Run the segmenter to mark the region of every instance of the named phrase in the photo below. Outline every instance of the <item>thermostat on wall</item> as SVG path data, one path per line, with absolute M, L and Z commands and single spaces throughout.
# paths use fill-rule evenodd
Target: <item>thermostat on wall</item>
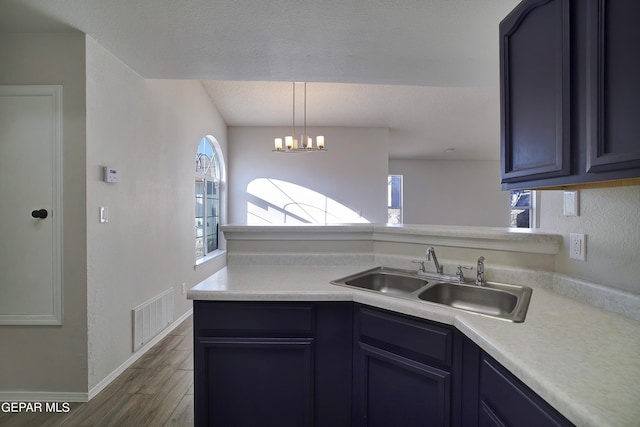
M 106 166 L 103 168 L 104 172 L 104 182 L 111 183 L 117 183 L 118 181 L 118 175 L 117 170 L 111 167 Z

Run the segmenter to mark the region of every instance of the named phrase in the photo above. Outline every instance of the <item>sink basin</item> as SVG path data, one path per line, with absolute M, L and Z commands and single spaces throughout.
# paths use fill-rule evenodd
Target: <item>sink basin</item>
M 330 282 L 334 284 L 364 290 L 401 298 L 444 305 L 457 309 L 514 322 L 524 322 L 532 292 L 530 287 L 488 282 L 485 286 L 481 287 L 474 284 L 457 282 L 455 277 L 434 274 L 426 277 L 412 271 L 382 267 L 378 267 Z
M 422 288 L 429 283 L 427 280 L 419 277 L 409 272 L 401 270 L 380 267 L 375 269 L 366 271 L 358 274 L 334 281 L 331 283 L 375 291 L 387 294 L 394 294 L 398 295 L 409 294 Z
M 531 293 L 531 289 L 527 287 L 493 284 L 489 283 L 486 287 L 472 285 L 449 283 L 436 283 L 419 293 L 418 298 L 422 300 L 450 306 L 455 308 L 500 318 L 507 318 L 515 322 L 522 322 L 526 313 Z

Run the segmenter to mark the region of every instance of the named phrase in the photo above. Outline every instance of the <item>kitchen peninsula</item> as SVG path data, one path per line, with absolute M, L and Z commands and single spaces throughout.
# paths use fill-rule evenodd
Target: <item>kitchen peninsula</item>
M 352 323 L 350 319 L 388 319 L 393 314 L 400 316 L 401 322 L 431 331 L 453 333 L 453 355 L 446 353 L 430 372 L 441 374 L 444 393 L 454 398 L 444 405 L 443 425 L 460 425 L 462 408 L 458 394 L 466 390 L 467 378 L 460 378 L 459 368 L 466 361 L 460 354 L 472 345 L 489 360 L 493 359 L 550 405 L 571 423 L 580 426 L 633 426 L 640 418 L 640 360 L 640 323 L 631 317 L 638 302 L 612 291 L 611 308 L 628 316 L 598 308 L 559 294 L 571 279 L 559 277 L 553 273 L 553 258 L 561 248 L 562 236 L 497 228 L 366 225 L 330 226 L 223 226 L 228 252 L 228 266 L 191 289 L 187 296 L 194 301 L 194 331 L 196 342 L 196 379 L 203 376 L 203 359 L 198 360 L 199 333 L 207 334 L 207 303 L 225 301 L 232 304 L 284 304 L 301 328 L 328 325 L 343 342 L 355 335 L 352 330 L 362 330 L 361 320 Z M 427 246 L 435 246 L 447 274 L 451 274 L 457 265 L 473 265 L 478 256 L 485 256 L 487 280 L 526 285 L 534 288 L 525 323 L 513 323 L 480 316 L 441 305 L 405 300 L 373 292 L 331 285 L 329 281 L 380 265 L 408 269 L 414 268 L 413 259 L 423 258 Z M 311 360 L 322 360 L 323 337 L 315 341 L 302 330 L 296 330 L 291 337 L 291 348 L 303 354 L 311 352 Z M 207 338 L 212 353 L 239 341 L 228 334 L 223 338 Z M 325 320 L 322 304 L 336 304 L 339 319 Z M 196 419 L 198 414 L 199 389 L 196 383 Z M 311 404 L 311 417 L 321 417 Z M 354 307 L 352 318 L 345 306 Z M 316 310 L 317 318 L 305 317 Z M 480 387 L 481 406 L 484 393 Z M 351 355 L 351 347 L 344 354 Z

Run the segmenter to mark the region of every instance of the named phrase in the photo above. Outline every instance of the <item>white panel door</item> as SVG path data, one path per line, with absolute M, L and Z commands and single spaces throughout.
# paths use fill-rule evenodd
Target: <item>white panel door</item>
M 61 106 L 62 90 L 60 86 L 0 86 L 0 324 L 62 324 L 61 292 L 61 144 Z

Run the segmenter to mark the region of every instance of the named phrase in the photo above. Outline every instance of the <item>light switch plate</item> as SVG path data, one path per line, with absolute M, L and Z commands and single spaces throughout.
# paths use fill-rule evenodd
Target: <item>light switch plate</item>
M 569 251 L 569 255 L 571 259 L 586 261 L 586 235 L 574 233 L 570 233 Z
M 565 217 L 579 216 L 578 207 L 579 203 L 578 202 L 578 191 L 564 191 L 563 200 L 563 213 Z
M 108 223 L 109 221 L 109 211 L 107 207 L 99 207 L 99 222 L 102 223 Z

